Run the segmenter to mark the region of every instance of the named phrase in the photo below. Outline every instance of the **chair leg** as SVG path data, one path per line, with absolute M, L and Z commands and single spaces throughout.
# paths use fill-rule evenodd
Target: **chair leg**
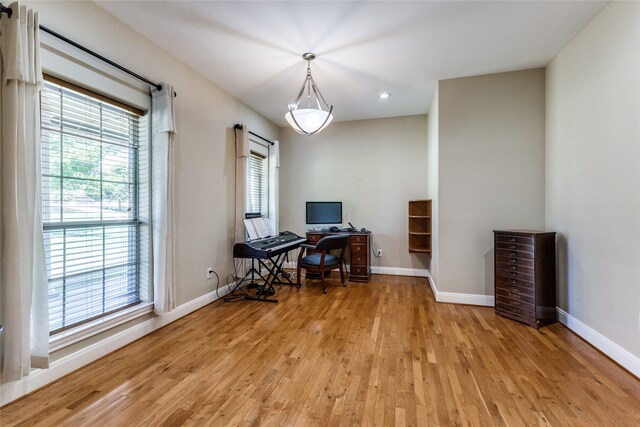
M 344 271 L 342 265 L 341 263 L 339 268 L 340 272 L 342 285 L 344 287 L 346 287 L 346 283 Z
M 298 262 L 297 270 L 296 275 L 297 280 L 296 287 L 299 289 L 301 286 L 301 269 L 300 262 Z
M 325 293 L 325 295 L 328 291 L 325 283 L 324 276 L 324 270 L 321 270 L 320 273 L 321 283 L 323 287 L 323 293 Z

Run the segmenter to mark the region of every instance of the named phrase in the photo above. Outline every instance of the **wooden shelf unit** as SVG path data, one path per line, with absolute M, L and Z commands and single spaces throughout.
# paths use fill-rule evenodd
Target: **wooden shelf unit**
M 431 236 L 432 214 L 432 204 L 431 200 L 416 200 L 408 202 L 408 244 L 410 253 L 424 253 L 431 254 Z

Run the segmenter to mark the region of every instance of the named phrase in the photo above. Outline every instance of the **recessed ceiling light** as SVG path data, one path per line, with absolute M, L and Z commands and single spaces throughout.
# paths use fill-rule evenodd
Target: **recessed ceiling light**
M 381 93 L 377 96 L 381 99 L 386 99 L 390 97 L 392 95 L 388 92 L 385 92 Z

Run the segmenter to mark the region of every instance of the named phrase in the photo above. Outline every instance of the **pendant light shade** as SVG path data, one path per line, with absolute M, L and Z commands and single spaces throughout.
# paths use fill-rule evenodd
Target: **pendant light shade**
M 312 77 L 310 67 L 310 61 L 315 59 L 316 55 L 312 53 L 306 53 L 302 56 L 307 62 L 307 75 L 301 89 L 295 102 L 289 105 L 289 110 L 284 117 L 294 130 L 301 134 L 312 135 L 321 131 L 329 125 L 333 119 L 332 112 L 333 106 L 329 106 L 323 98 Z

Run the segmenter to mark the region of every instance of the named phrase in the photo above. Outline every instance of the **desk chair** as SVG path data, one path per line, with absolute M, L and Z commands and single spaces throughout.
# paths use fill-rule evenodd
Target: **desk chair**
M 344 259 L 344 252 L 349 240 L 349 235 L 345 234 L 338 234 L 325 237 L 318 241 L 316 245 L 302 244 L 297 263 L 297 271 L 298 287 L 300 286 L 301 268 L 307 269 L 307 272 L 319 273 L 324 293 L 328 293 L 324 278 L 324 273 L 336 269 L 340 269 L 341 280 L 343 287 L 346 286 L 345 276 L 343 267 Z M 330 254 L 330 250 L 340 249 L 340 253 L 339 257 Z M 310 251 L 318 251 L 305 256 L 304 253 Z

